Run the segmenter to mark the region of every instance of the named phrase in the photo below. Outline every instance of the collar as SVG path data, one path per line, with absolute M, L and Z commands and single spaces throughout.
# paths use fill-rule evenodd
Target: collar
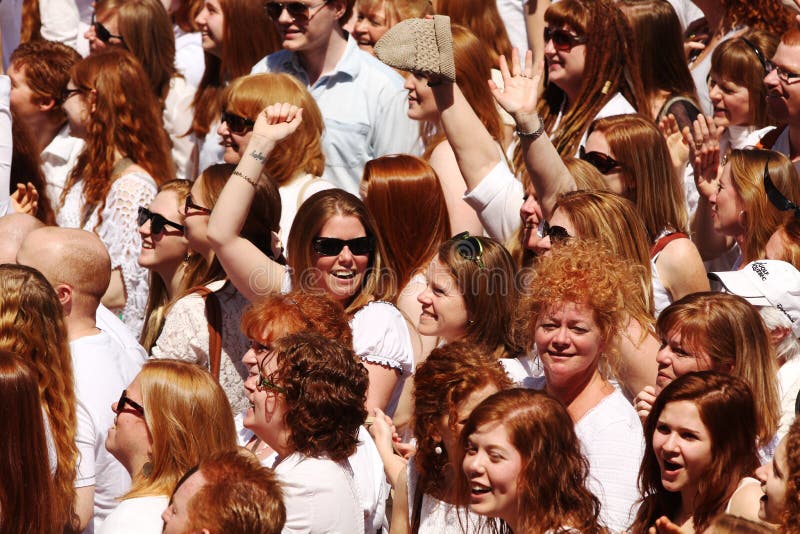
M 318 85 L 330 77 L 345 76 L 351 79 L 356 78 L 361 69 L 361 65 L 364 58 L 359 54 L 367 54 L 358 48 L 357 42 L 352 36 L 348 36 L 346 47 L 344 53 L 337 63 L 333 70 L 325 73 L 318 79 L 315 85 Z M 280 64 L 280 71 L 292 73 L 303 81 L 307 85 L 309 85 L 308 76 L 296 52 L 289 52 L 283 59 Z
M 57 158 L 64 162 L 68 161 L 78 145 L 82 141 L 79 139 L 70 135 L 68 124 L 64 124 L 50 143 L 46 146 L 42 152 L 42 157 Z

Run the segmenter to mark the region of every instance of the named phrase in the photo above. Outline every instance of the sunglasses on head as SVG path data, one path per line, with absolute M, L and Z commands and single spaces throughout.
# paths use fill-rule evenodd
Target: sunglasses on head
M 775 208 L 781 211 L 794 211 L 794 218 L 800 218 L 800 206 L 799 206 L 784 196 L 777 188 L 772 181 L 769 172 L 769 160 L 765 165 L 763 178 L 765 191 L 769 200 Z
M 184 233 L 184 226 L 169 220 L 159 214 L 151 212 L 149 209 L 140 206 L 138 209 L 138 217 L 137 221 L 139 226 L 144 225 L 148 220 L 151 221 L 151 234 L 159 234 L 163 232 L 166 226 L 170 226 Z
M 320 8 L 327 4 L 329 0 L 325 0 L 323 3 L 313 7 L 309 5 L 299 2 L 288 2 L 284 3 L 272 2 L 268 2 L 264 7 L 266 13 L 271 20 L 277 21 L 285 9 L 291 19 L 295 22 L 307 22 L 318 12 Z M 316 10 L 312 14 L 311 10 Z
M 579 149 L 579 158 L 589 163 L 597 169 L 602 174 L 608 174 L 613 170 L 621 167 L 621 164 L 610 156 L 601 152 L 596 151 L 586 152 L 585 148 L 582 145 Z
M 139 404 L 135 402 L 126 396 L 127 390 L 123 390 L 121 395 L 117 403 L 115 413 L 119 414 L 125 411 L 126 404 L 129 408 L 138 414 L 138 415 L 143 417 L 145 414 L 144 408 Z
M 554 48 L 558 51 L 563 51 L 567 52 L 572 50 L 576 45 L 585 44 L 587 40 L 585 36 L 584 37 L 573 34 L 567 30 L 562 28 L 552 28 L 548 26 L 544 31 L 544 39 L 545 43 L 552 40 Z
M 94 28 L 95 34 L 99 40 L 106 44 L 115 44 L 110 42 L 111 39 L 116 39 L 124 46 L 125 42 L 123 36 L 119 35 L 112 34 L 102 23 L 96 21 L 96 15 L 94 12 L 92 15 L 91 24 Z
M 549 237 L 552 245 L 554 243 L 560 243 L 565 241 L 572 237 L 564 227 L 560 226 L 551 226 L 548 221 L 544 221 L 541 233 L 541 238 Z
M 238 115 L 225 111 L 221 115 L 221 121 L 227 124 L 228 128 L 232 133 L 239 134 L 243 134 L 252 130 L 255 123 L 254 121 Z
M 312 243 L 314 252 L 322 256 L 338 256 L 346 245 L 353 255 L 369 255 L 375 250 L 375 242 L 372 237 L 366 236 L 348 240 L 344 240 L 336 238 L 320 237 L 315 238 Z
M 462 258 L 475 263 L 481 269 L 485 268 L 482 259 L 484 251 L 483 245 L 479 237 L 471 235 L 466 231 L 456 235 L 451 238 L 456 251 Z
M 193 202 L 193 198 L 191 194 L 188 194 L 185 199 L 184 208 L 184 212 L 188 213 L 192 210 L 202 212 L 200 213 L 211 215 L 212 210 L 206 207 L 197 204 Z

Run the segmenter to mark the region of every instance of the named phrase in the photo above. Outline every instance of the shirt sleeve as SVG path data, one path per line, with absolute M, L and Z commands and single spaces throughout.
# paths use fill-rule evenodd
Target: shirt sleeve
M 76 2 L 73 0 L 39 0 L 39 8 L 41 20 L 41 34 L 44 39 L 63 43 L 73 48 L 77 48 L 78 33 L 78 29 L 80 18 Z
M 486 230 L 490 237 L 502 243 L 508 242 L 521 225 L 521 220 L 519 211 L 522 206 L 524 193 L 521 182 L 514 177 L 505 162 L 500 161 L 481 181 L 477 186 L 463 197 L 465 202 L 475 210 L 481 223 Z
M 420 154 L 422 147 L 419 134 L 419 123 L 407 117 L 408 107 L 407 93 L 404 89 L 386 88 L 378 109 L 378 120 L 372 131 L 372 158 L 384 155 L 404 153 L 409 154 Z
M 12 139 L 12 122 L 10 108 L 10 78 L 5 75 L 0 75 L 0 216 L 4 215 L 8 212 L 9 202 L 10 172 L 13 148 Z
M 408 326 L 402 314 L 393 305 L 383 302 L 374 302 L 361 309 L 356 313 L 351 321 L 351 326 L 353 333 L 353 344 L 355 352 L 363 361 L 387 366 L 400 371 L 403 377 L 409 376 L 413 371 L 413 351 Z
M 77 420 L 77 424 L 75 441 L 79 454 L 78 461 L 76 467 L 76 480 L 74 486 L 78 488 L 95 485 L 96 478 L 95 467 L 95 438 L 96 434 L 93 421 L 87 409 L 82 402 L 78 401 L 76 410 Z

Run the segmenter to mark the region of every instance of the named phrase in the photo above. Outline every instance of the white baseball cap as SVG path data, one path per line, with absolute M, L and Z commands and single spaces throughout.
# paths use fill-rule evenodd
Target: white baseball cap
M 773 260 L 758 260 L 748 264 L 742 269 L 737 271 L 713 272 L 708 274 L 709 278 L 720 281 L 723 285 L 726 291 L 744 298 L 754 306 L 772 306 L 778 309 L 791 320 L 794 335 L 800 338 L 800 272 L 791 264 L 783 261 Z

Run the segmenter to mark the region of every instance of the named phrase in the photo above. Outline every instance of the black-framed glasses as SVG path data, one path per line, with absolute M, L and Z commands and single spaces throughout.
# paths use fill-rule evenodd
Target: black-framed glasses
M 747 45 L 753 52 L 766 72 L 769 72 L 767 65 L 767 61 L 762 52 L 752 41 L 744 37 L 738 38 Z
M 255 121 L 246 118 L 236 114 L 225 111 L 223 111 L 221 115 L 221 121 L 227 124 L 229 130 L 233 133 L 240 135 L 247 133 L 253 129 Z
M 193 199 L 191 194 L 188 194 L 185 199 L 184 206 L 184 212 L 189 214 L 190 210 L 198 211 L 205 214 L 210 215 L 212 211 L 211 209 L 194 203 Z
M 791 85 L 800 81 L 800 73 L 791 72 L 784 68 L 776 64 L 771 61 L 765 61 L 765 68 L 768 75 L 770 73 L 775 70 L 780 81 L 788 85 Z
M 450 241 L 453 242 L 456 251 L 463 259 L 474 262 L 480 269 L 484 269 L 484 264 L 482 258 L 484 252 L 484 248 L 481 239 L 476 236 L 472 236 L 466 231 L 453 236 Z
M 541 238 L 549 237 L 551 244 L 564 242 L 572 237 L 564 227 L 556 225 L 551 226 L 548 221 L 544 221 L 541 234 Z
M 800 206 L 799 206 L 784 196 L 777 188 L 772 181 L 769 172 L 769 160 L 765 165 L 763 178 L 765 191 L 769 200 L 775 208 L 781 211 L 794 211 L 794 218 L 800 218 Z
M 183 233 L 184 231 L 184 226 L 169 220 L 157 213 L 153 213 L 147 208 L 140 206 L 138 209 L 138 216 L 137 221 L 139 226 L 144 225 L 149 220 L 151 223 L 150 229 L 152 234 L 160 234 L 164 231 L 166 226 L 170 226 Z
M 558 51 L 565 52 L 570 52 L 575 46 L 587 43 L 587 38 L 584 36 L 579 36 L 574 34 L 563 28 L 552 28 L 548 26 L 544 31 L 544 39 L 545 43 L 552 40 L 554 48 Z
M 110 39 L 117 39 L 121 45 L 125 46 L 125 42 L 123 36 L 119 35 L 113 34 L 101 23 L 96 21 L 96 14 L 92 13 L 91 25 L 94 27 L 95 34 L 103 43 L 108 44 L 116 44 L 114 43 L 110 43 Z
M 76 88 L 72 89 L 65 87 L 60 94 L 60 102 L 63 103 L 68 99 L 75 94 L 81 93 L 81 89 Z
M 132 400 L 126 396 L 128 390 L 123 390 L 119 399 L 117 403 L 115 413 L 119 414 L 124 411 L 126 406 L 129 406 L 131 410 L 137 413 L 139 416 L 144 417 L 145 413 L 144 408 L 139 404 Z
M 589 163 L 597 169 L 602 174 L 607 174 L 614 170 L 622 167 L 621 163 L 614 159 L 610 156 L 601 152 L 595 151 L 586 152 L 584 145 L 579 147 L 579 158 Z
M 267 16 L 274 21 L 278 20 L 285 9 L 291 19 L 295 22 L 307 22 L 311 20 L 321 8 L 327 4 L 329 0 L 326 0 L 317 6 L 312 6 L 299 2 L 287 2 L 283 3 L 275 2 L 267 2 L 264 7 Z
M 346 245 L 353 255 L 370 255 L 375 249 L 375 239 L 369 236 L 366 236 L 348 240 L 344 240 L 336 238 L 322 237 L 317 237 L 312 241 L 313 249 L 316 253 L 322 256 L 338 256 Z

